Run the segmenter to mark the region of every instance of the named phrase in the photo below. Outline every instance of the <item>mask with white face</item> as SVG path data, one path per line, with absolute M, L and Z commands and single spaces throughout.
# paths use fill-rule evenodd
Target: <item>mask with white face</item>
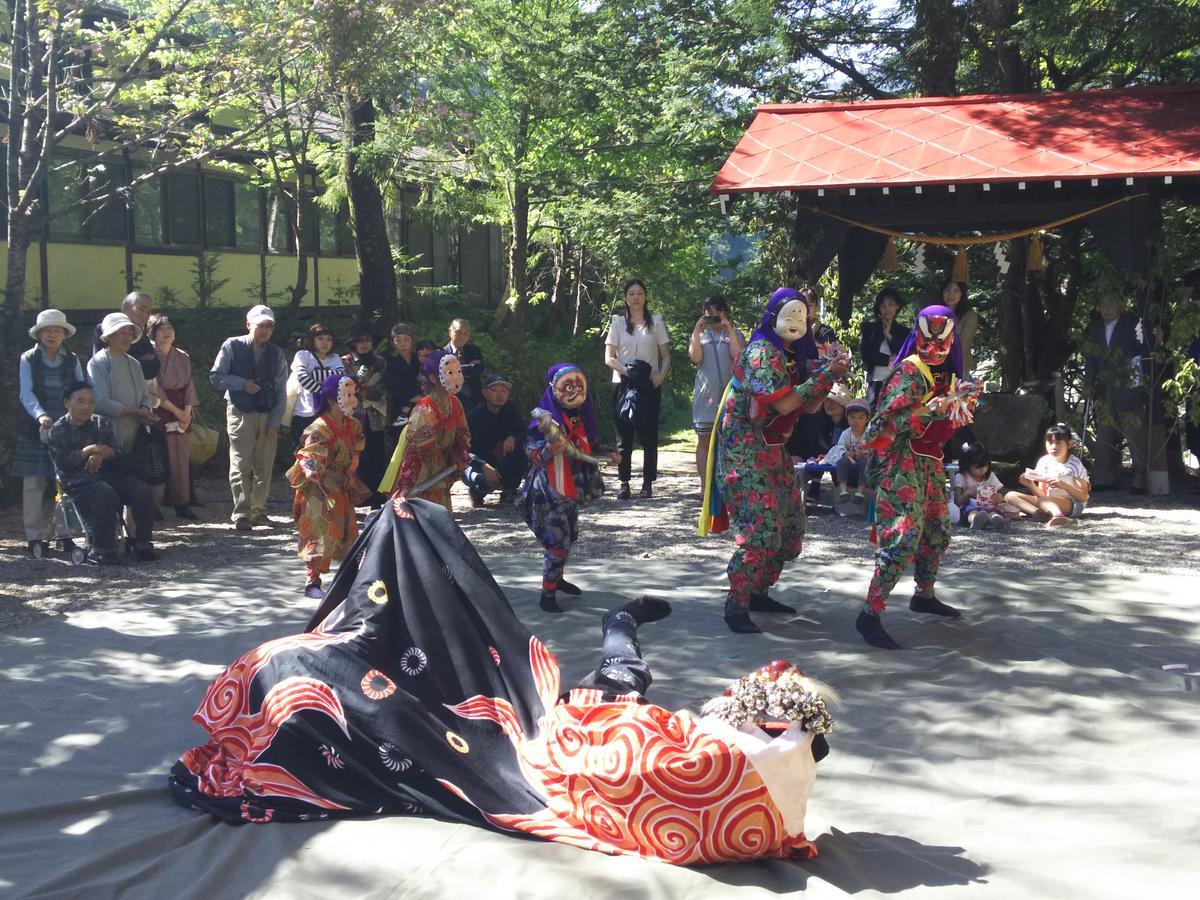
M 807 322 L 808 318 L 807 305 L 803 299 L 792 299 L 783 305 L 777 314 L 774 329 L 777 335 L 786 342 L 790 343 L 800 339 L 807 333 Z

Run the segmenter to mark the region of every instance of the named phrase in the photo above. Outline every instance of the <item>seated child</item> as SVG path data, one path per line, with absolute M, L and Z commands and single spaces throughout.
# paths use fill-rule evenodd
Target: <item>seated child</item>
M 952 521 L 958 521 L 974 529 L 1006 527 L 1008 520 L 1005 513 L 1016 514 L 1016 510 L 1006 504 L 1003 499 L 1003 485 L 991 468 L 990 454 L 982 444 L 967 442 L 962 445 L 959 455 L 960 469 L 953 477 L 952 482 L 954 504 L 960 511 L 958 519 L 952 517 Z
M 864 446 L 865 429 L 870 416 L 869 406 L 865 399 L 851 399 L 844 405 L 848 426 L 840 435 L 837 442 L 825 456 L 824 463 L 835 466 L 836 480 L 839 490 L 839 502 L 844 503 L 851 499 L 851 489 L 853 489 L 853 501 L 856 506 L 865 506 L 866 481 L 864 475 L 869 452 Z M 846 514 L 844 508 L 839 512 Z
M 1035 468 L 1024 473 L 1019 481 L 1031 490 L 1032 494 L 1013 490 L 1004 497 L 1005 502 L 1040 522 L 1053 526 L 1078 524 L 1078 517 L 1085 508 L 1091 489 L 1088 473 L 1081 461 L 1070 452 L 1073 446 L 1071 429 L 1064 424 L 1058 423 L 1048 429 L 1045 436 L 1046 454 L 1040 458 Z
M 836 383 L 823 402 L 822 409 L 814 413 L 800 415 L 786 445 L 789 454 L 797 465 L 806 464 L 806 497 L 811 502 L 818 500 L 820 484 L 825 471 L 834 474 L 833 462 L 824 469 L 825 457 L 836 444 L 840 436 L 848 427 L 844 406 L 851 400 L 848 389 L 840 383 Z

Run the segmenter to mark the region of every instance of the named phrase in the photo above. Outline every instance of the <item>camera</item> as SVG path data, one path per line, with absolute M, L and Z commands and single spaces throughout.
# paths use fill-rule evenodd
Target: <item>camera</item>
M 719 324 L 721 321 L 721 315 L 705 315 L 705 321 L 710 324 Z

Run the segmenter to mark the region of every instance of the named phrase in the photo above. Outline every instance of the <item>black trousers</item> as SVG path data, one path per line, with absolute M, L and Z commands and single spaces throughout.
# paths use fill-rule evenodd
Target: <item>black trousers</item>
M 620 482 L 627 482 L 631 479 L 632 455 L 635 437 L 643 448 L 643 481 L 648 484 L 657 480 L 658 435 L 662 388 L 639 389 L 639 399 L 644 404 L 635 423 L 627 423 L 617 420 L 616 425 L 619 438 L 620 463 L 617 469 Z M 613 411 L 619 410 L 628 388 L 628 382 L 624 379 L 614 386 L 613 401 Z
M 123 507 L 128 506 L 131 510 L 135 528 L 134 541 L 139 545 L 151 544 L 155 505 L 153 489 L 134 475 L 119 475 L 106 473 L 101 480 L 71 487 L 68 491 L 87 527 L 92 548 L 98 553 L 107 554 L 115 552 L 118 521 Z
M 621 695 L 631 693 L 645 694 L 652 681 L 650 669 L 642 658 L 637 636 L 637 624 L 630 612 L 618 611 L 606 616 L 603 634 L 603 646 L 600 661 L 596 668 L 581 680 L 577 687 L 585 689 L 596 689 L 610 694 Z

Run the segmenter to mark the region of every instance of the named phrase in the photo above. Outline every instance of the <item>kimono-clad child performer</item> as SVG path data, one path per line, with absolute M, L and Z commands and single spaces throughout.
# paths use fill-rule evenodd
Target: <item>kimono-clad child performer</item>
M 913 611 L 953 618 L 960 617 L 960 611 L 940 601 L 933 593 L 940 559 L 950 541 L 949 500 L 943 462 L 943 446 L 957 428 L 969 423 L 977 388 L 969 382 L 962 382 L 962 353 L 953 309 L 935 304 L 921 310 L 888 380 L 884 384 L 877 410 L 867 426 L 865 446 L 874 451 L 868 470 L 868 484 L 876 490 L 872 534 L 877 546 L 875 569 L 863 610 L 859 614 L 855 626 L 870 646 L 899 650 L 899 646 L 884 629 L 880 620 L 887 598 L 907 566 L 913 563 L 916 589 L 909 606 Z
M 465 380 L 457 357 L 442 350 L 434 350 L 421 362 L 421 371 L 427 394 L 413 406 L 406 426 L 402 432 L 379 490 L 394 497 L 419 497 L 438 503 L 451 510 L 450 488 L 469 465 L 470 431 L 465 412 L 457 396 Z
M 319 415 L 303 432 L 295 463 L 287 473 L 288 482 L 295 490 L 293 513 L 299 533 L 299 557 L 305 562 L 307 575 L 304 594 L 311 599 L 323 599 L 322 574 L 327 573 L 333 560 L 341 560 L 359 534 L 354 506 L 372 493 L 357 475 L 360 454 L 364 446 L 363 429 L 354 415 L 357 404 L 357 385 L 353 378 L 340 372 L 323 379 L 318 396 L 321 407 Z
M 791 612 L 795 610 L 766 596 L 777 580 L 785 563 L 801 553 L 806 521 L 800 480 L 785 445 L 799 415 L 820 409 L 837 376 L 848 371 L 849 356 L 839 348 L 810 374 L 809 362 L 818 360 L 818 351 L 809 329 L 805 297 L 797 290 L 782 287 L 772 295 L 761 323 L 734 367 L 720 421 L 714 431 L 716 474 L 708 473 L 700 532 L 726 529 L 725 513 L 713 507 L 727 506 L 736 548 L 728 565 L 729 591 L 724 614 L 725 622 L 734 633 L 761 633 L 761 629 L 750 619 L 749 611 Z
M 571 547 L 578 538 L 578 507 L 604 492 L 597 464 L 606 461 L 591 454 L 599 450 L 596 412 L 589 396 L 586 377 L 578 365 L 558 362 L 547 371 L 547 386 L 528 430 L 526 451 L 532 464 L 516 501 L 528 526 L 544 548 L 544 555 L 540 606 L 545 612 L 562 613 L 555 592 L 578 596 L 582 590 L 562 577 Z M 619 454 L 609 451 L 607 461 L 614 466 L 619 461 Z

